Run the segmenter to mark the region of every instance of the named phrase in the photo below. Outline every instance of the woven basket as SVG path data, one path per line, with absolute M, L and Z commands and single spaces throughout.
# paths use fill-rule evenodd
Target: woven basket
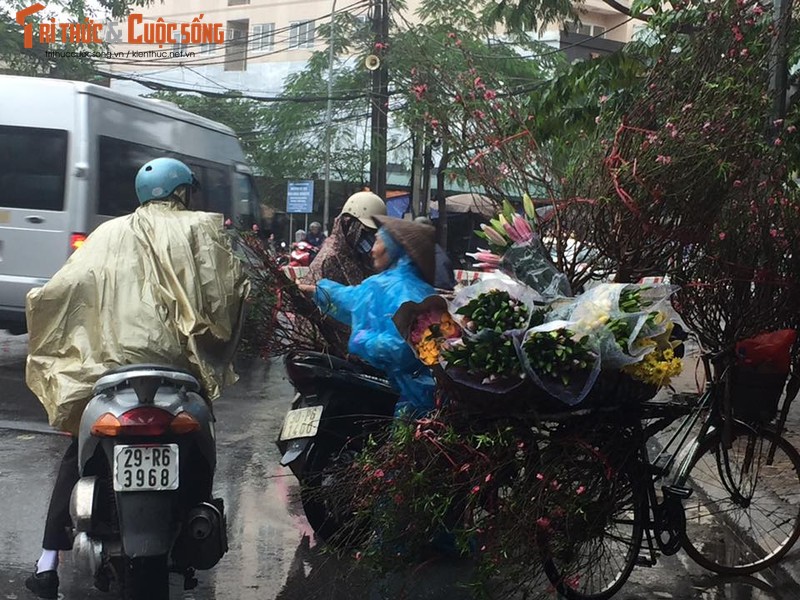
M 777 415 L 779 403 L 788 375 L 780 373 L 767 373 L 743 366 L 737 366 L 731 368 L 730 402 L 734 417 L 743 421 L 753 423 L 767 423 L 773 420 Z
M 459 409 L 471 413 L 482 413 L 500 415 L 535 413 L 545 415 L 549 413 L 561 413 L 599 407 L 624 406 L 643 402 L 652 398 L 658 392 L 658 387 L 642 383 L 621 372 L 615 371 L 601 372 L 588 396 L 579 405 L 569 406 L 534 385 L 530 378 L 501 378 L 489 383 L 482 383 L 483 378 L 469 374 L 465 369 L 434 367 L 434 375 L 440 388 L 444 390 L 450 402 L 456 404 Z
M 440 365 L 433 369 L 437 384 L 445 393 L 449 402 L 465 412 L 504 415 L 529 412 L 536 407 L 530 404 L 531 395 L 537 391 L 528 378 L 500 378 L 490 383 L 482 383 L 484 378 L 469 374 L 466 369 L 452 367 L 445 370 Z

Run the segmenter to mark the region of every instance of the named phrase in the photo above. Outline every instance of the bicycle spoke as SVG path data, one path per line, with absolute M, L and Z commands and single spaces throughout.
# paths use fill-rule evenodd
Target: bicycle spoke
M 686 503 L 686 534 L 683 547 L 701 565 L 721 573 L 752 573 L 779 560 L 791 547 L 800 535 L 800 508 L 785 497 L 795 501 L 800 493 L 800 483 L 796 471 L 800 466 L 800 457 L 791 445 L 768 431 L 753 432 L 740 426 L 734 433 L 731 448 L 724 450 L 721 445 L 721 437 L 708 438 L 699 450 L 688 476 L 697 498 Z M 774 442 L 776 450 L 773 465 L 767 465 L 767 451 Z M 708 533 L 715 530 L 723 531 L 722 538 Z M 697 535 L 700 541 L 696 544 L 692 541 Z

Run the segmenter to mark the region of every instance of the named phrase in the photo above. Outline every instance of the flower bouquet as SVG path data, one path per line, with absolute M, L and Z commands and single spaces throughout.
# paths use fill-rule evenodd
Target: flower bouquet
M 417 357 L 427 366 L 433 366 L 438 365 L 443 346 L 449 341 L 459 338 L 462 334 L 461 328 L 449 312 L 446 300 L 439 296 L 430 296 L 420 303 L 412 302 L 407 302 L 403 304 L 393 317 L 395 325 L 400 333 L 411 347 Z
M 573 406 L 581 402 L 591 390 L 600 372 L 600 356 L 590 336 L 577 333 L 569 328 L 569 323 L 562 321 L 552 321 L 527 331 L 522 342 L 518 347 L 519 358 L 526 372 L 538 387 L 567 405 Z
M 503 201 L 503 211 L 488 224 L 481 224 L 481 231 L 475 234 L 487 241 L 490 247 L 469 255 L 479 263 L 475 266 L 500 269 L 541 294 L 545 298 L 565 297 L 573 296 L 567 277 L 557 269 L 540 238 L 536 233 L 536 215 L 534 205 L 527 193 L 523 198 L 524 214 L 517 214 L 509 201 Z
M 515 349 L 516 340 L 532 322 L 541 323 L 544 311 L 537 306 L 542 297 L 521 285 L 511 285 L 493 281 L 485 281 L 470 287 L 458 294 L 451 304 L 451 309 L 462 328 L 462 337 L 448 341 L 441 350 L 441 367 L 436 373 L 438 382 L 449 392 L 450 396 L 466 405 L 486 406 L 493 403 L 500 397 L 507 398 L 512 392 L 522 395 L 522 390 L 530 387 Z M 496 407 L 503 408 L 502 402 Z

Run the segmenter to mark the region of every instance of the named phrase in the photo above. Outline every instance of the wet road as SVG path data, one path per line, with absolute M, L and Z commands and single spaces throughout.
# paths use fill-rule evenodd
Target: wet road
M 431 563 L 384 581 L 369 581 L 353 561 L 337 560 L 318 548 L 296 500 L 296 481 L 278 466 L 278 454 L 273 444 L 292 393 L 279 364 L 269 367 L 257 361 L 240 365 L 241 380 L 216 403 L 219 464 L 214 492 L 226 500 L 230 551 L 213 570 L 197 574 L 201 584 L 192 592 L 182 592 L 178 578 L 173 579 L 172 599 L 221 600 L 343 600 L 352 598 L 385 599 L 470 598 L 462 584 L 470 570 L 466 563 Z M 56 467 L 68 440 L 48 429 L 43 410 L 24 385 L 25 338 L 0 334 L 0 498 L 0 600 L 33 598 L 21 583 L 38 557 L 44 516 Z M 673 557 L 661 557 L 655 568 L 637 568 L 626 587 L 615 597 L 624 600 L 682 599 L 725 600 L 800 599 L 800 590 L 781 570 L 765 572 L 760 579 L 723 580 L 693 565 L 682 552 Z M 95 599 L 111 597 L 91 588 L 91 582 L 74 570 L 69 553 L 62 559 L 61 594 L 65 599 Z M 542 598 L 555 597 L 542 585 Z M 796 549 L 789 560 L 799 561 Z

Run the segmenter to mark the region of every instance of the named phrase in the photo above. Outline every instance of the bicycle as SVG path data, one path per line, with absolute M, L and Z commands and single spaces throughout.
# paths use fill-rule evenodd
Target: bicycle
M 541 464 L 552 464 L 546 477 L 577 477 L 592 482 L 594 495 L 581 516 L 542 537 L 545 574 L 561 595 L 571 600 L 600 600 L 611 597 L 622 588 L 635 566 L 655 566 L 658 554 L 671 555 L 683 548 L 696 563 L 714 572 L 729 575 L 747 575 L 775 564 L 790 550 L 800 536 L 800 453 L 781 435 L 789 405 L 799 386 L 791 384 L 778 425 L 737 420 L 725 391 L 730 385 L 730 353 L 701 356 L 707 377 L 705 391 L 698 397 L 679 397 L 667 402 L 649 401 L 623 408 L 591 409 L 547 417 L 555 424 L 542 452 Z M 783 485 L 791 499 L 778 497 L 765 480 L 780 472 Z M 677 430 L 651 456 L 656 437 L 680 420 Z M 563 460 L 548 460 L 548 454 Z M 711 531 L 712 539 L 702 538 Z

